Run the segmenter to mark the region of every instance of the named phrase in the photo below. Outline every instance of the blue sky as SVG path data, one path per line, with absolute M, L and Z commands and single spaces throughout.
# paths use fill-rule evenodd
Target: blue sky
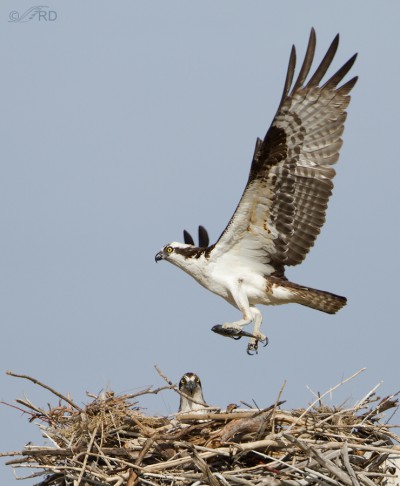
M 221 406 L 242 400 L 267 406 L 274 402 L 284 380 L 288 381 L 283 395 L 289 407 L 305 406 L 314 399 L 309 389 L 322 392 L 364 366 L 368 370 L 332 395 L 332 403 L 358 400 L 381 381 L 380 395 L 386 395 L 399 390 L 398 252 L 399 108 L 397 89 L 400 83 L 398 19 L 400 4 L 395 1 L 314 2 L 220 1 L 187 2 L 91 1 L 47 2 L 57 19 L 9 23 L 10 11 L 24 12 L 35 4 L 20 0 L 0 3 L 1 114 L 0 242 L 0 315 L 3 337 L 0 344 L 0 399 L 9 402 L 25 395 L 37 404 L 56 403 L 55 397 L 28 382 L 5 376 L 5 370 L 31 375 L 84 404 L 87 390 L 95 393 L 107 387 L 121 393 L 164 384 L 153 367 L 156 363 L 173 382 L 188 370 L 200 374 L 208 403 Z M 355 51 L 360 54 L 352 73 L 361 76 L 352 96 L 334 190 L 323 231 L 305 262 L 287 273 L 293 281 L 347 296 L 350 304 L 334 317 L 298 306 L 261 307 L 270 345 L 253 358 L 246 355 L 246 342 L 227 340 L 210 332 L 212 325 L 240 318 L 238 311 L 170 265 L 154 263 L 154 254 L 167 242 L 181 239 L 184 228 L 195 234 L 199 223 L 207 227 L 213 242 L 223 230 L 239 200 L 246 181 L 256 136 L 264 137 L 281 97 L 291 45 L 295 42 L 299 59 L 303 57 L 311 26 L 317 30 L 317 59 L 321 58 L 336 33 L 342 37 L 333 68 L 339 68 Z M 38 429 L 13 409 L 0 407 L 0 450 L 19 450 L 28 440 L 43 444 Z M 150 413 L 167 414 L 176 411 L 179 397 L 168 391 L 161 396 L 144 398 L 141 403 Z M 12 471 L 1 463 L 0 484 L 12 483 Z

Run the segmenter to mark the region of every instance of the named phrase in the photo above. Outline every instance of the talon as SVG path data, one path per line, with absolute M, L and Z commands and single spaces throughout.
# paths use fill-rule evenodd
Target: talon
M 247 347 L 247 354 L 253 356 L 251 355 L 258 354 L 258 341 L 254 342 L 256 343 L 249 343 Z
M 258 354 L 258 345 L 259 341 L 265 348 L 267 346 L 269 341 L 267 337 L 261 338 L 253 336 L 253 338 L 249 343 L 247 349 L 247 354 L 250 355 Z

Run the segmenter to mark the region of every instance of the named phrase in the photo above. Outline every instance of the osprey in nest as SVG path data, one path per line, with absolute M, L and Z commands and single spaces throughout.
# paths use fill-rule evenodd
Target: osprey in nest
M 186 372 L 182 377 L 179 383 L 179 391 L 185 395 L 180 395 L 179 413 L 184 413 L 197 412 L 201 410 L 204 411 L 208 406 L 205 402 L 203 395 L 201 381 L 197 374 L 190 372 Z
M 222 297 L 242 312 L 242 318 L 235 322 L 214 326 L 212 331 L 237 339 L 245 336 L 249 337 L 248 354 L 257 352 L 259 341 L 265 345 L 269 341 L 260 331 L 262 316 L 255 304 L 273 305 L 289 303 L 301 304 L 333 315 L 346 304 L 346 298 L 327 292 L 292 283 L 284 275 L 285 266 L 293 266 L 302 262 L 313 245 L 324 223 L 328 201 L 332 192 L 335 173 L 333 166 L 338 160 L 350 92 L 357 80 L 357 76 L 338 87 L 355 62 L 355 54 L 332 76 L 322 84 L 322 80 L 333 60 L 339 43 L 339 34 L 335 37 L 326 54 L 310 79 L 306 82 L 314 56 L 316 41 L 315 32 L 312 28 L 305 57 L 298 76 L 293 85 L 296 57 L 295 47 L 292 48 L 283 94 L 275 117 L 264 139 L 257 139 L 247 184 L 234 214 L 216 243 L 209 246 L 208 234 L 203 227 L 199 227 L 199 246 L 195 246 L 193 239 L 185 230 L 184 235 L 185 244 L 175 242 L 165 245 L 155 257 L 156 261 L 166 260 L 185 271 L 207 289 Z M 253 322 L 253 333 L 245 332 L 243 327 Z

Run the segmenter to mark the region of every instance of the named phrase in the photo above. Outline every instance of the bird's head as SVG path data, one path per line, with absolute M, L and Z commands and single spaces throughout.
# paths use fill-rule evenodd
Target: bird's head
M 188 231 L 184 230 L 183 234 L 184 238 L 184 243 L 173 242 L 166 245 L 155 255 L 155 261 L 165 260 L 170 262 L 179 267 L 196 278 L 195 274 L 197 273 L 196 269 L 198 261 L 201 257 L 212 249 L 209 245 L 209 238 L 207 230 L 202 226 L 200 225 L 198 229 L 199 246 L 195 246 L 194 240 Z
M 189 244 L 173 242 L 164 246 L 155 256 L 155 261 L 157 262 L 162 260 L 166 260 L 183 269 L 186 270 L 189 261 L 197 260 L 202 254 L 204 249 Z
M 200 379 L 197 374 L 190 372 L 186 372 L 182 377 L 179 383 L 179 390 L 189 396 L 193 396 L 194 394 L 200 390 L 200 394 L 201 392 L 201 383 Z

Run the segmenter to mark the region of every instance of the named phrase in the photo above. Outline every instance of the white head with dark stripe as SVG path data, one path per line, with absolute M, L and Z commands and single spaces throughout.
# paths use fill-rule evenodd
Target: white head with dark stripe
M 200 378 L 199 379 L 198 375 L 192 372 L 187 372 L 181 377 L 179 384 L 179 390 L 187 396 L 180 395 L 180 399 L 179 412 L 184 413 L 195 411 L 202 409 L 207 406 L 204 400 Z M 194 401 L 190 400 L 191 397 Z
M 177 266 L 181 267 L 187 259 L 194 257 L 201 254 L 204 249 L 198 247 L 183 243 L 176 242 L 172 242 L 162 247 L 160 251 L 156 254 L 155 259 L 156 262 L 163 260 L 169 261 Z
M 193 271 L 189 269 L 191 262 L 195 262 L 209 251 L 208 247 L 209 241 L 208 233 L 203 226 L 199 226 L 199 246 L 195 246 L 192 236 L 184 229 L 184 243 L 174 242 L 168 244 L 161 248 L 161 250 L 156 254 L 155 259 L 156 262 L 163 260 L 165 260 L 175 265 L 193 275 Z

